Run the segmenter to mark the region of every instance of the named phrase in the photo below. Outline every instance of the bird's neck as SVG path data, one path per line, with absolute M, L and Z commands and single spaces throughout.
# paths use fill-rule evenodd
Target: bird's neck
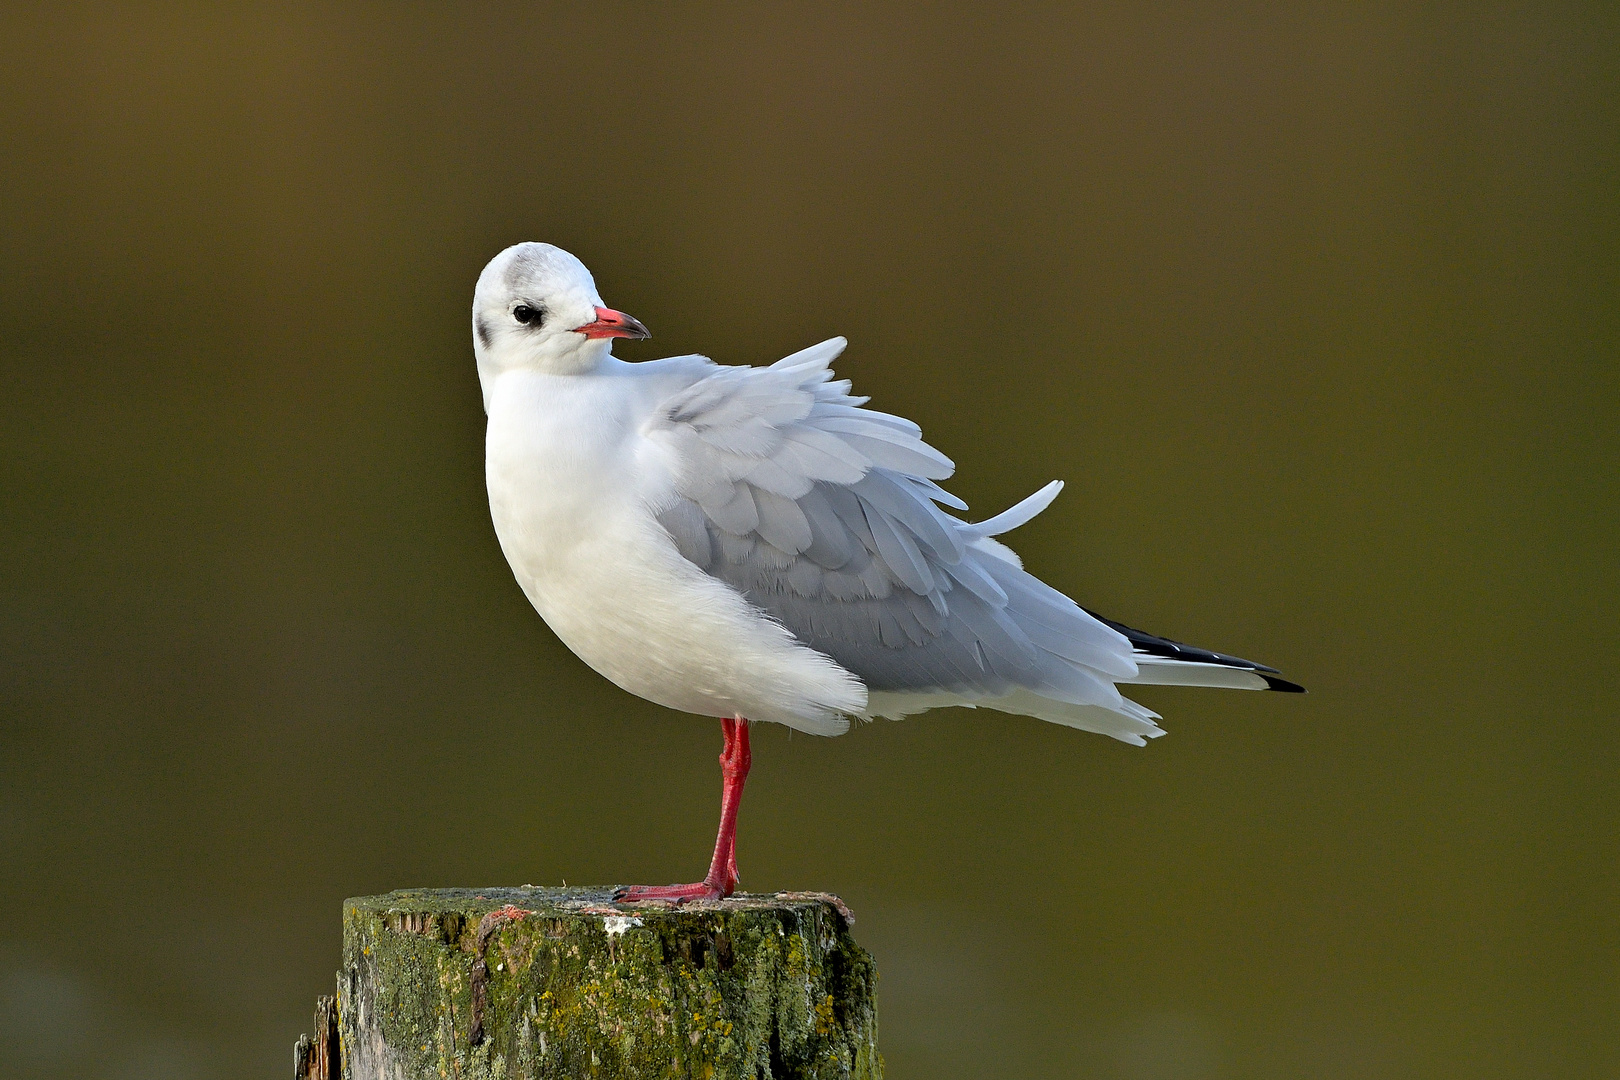
M 570 376 L 591 374 L 614 362 L 610 340 L 593 340 L 565 350 L 547 349 L 519 355 L 494 355 L 480 347 L 475 350 L 486 415 L 489 410 L 491 396 L 495 382 L 502 375 L 510 372 L 525 371 L 548 375 Z

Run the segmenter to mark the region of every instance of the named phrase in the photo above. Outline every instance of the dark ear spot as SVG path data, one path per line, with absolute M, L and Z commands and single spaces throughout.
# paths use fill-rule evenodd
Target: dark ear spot
M 481 343 L 486 349 L 491 347 L 493 335 L 490 328 L 485 319 L 480 317 L 475 320 L 476 333 Z

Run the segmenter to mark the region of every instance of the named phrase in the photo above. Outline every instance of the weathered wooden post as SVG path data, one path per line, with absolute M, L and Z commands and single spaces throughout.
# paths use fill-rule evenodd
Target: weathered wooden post
M 584 1077 L 865 1080 L 882 1076 L 876 1041 L 875 965 L 849 933 L 849 912 L 836 897 L 809 893 L 743 894 L 715 903 L 615 905 L 603 889 L 525 887 L 404 891 L 346 901 L 335 1025 L 317 1008 L 317 1035 L 297 1045 L 298 1080 L 530 1080 Z M 334 1036 L 341 1041 L 341 1060 L 329 1047 Z

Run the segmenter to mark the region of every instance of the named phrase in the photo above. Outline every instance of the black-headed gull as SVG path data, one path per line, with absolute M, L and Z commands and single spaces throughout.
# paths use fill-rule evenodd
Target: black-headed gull
M 846 342 L 833 338 L 762 368 L 721 366 L 697 354 L 630 364 L 611 355 L 612 338 L 649 336 L 639 321 L 604 306 L 589 272 L 576 257 L 547 243 L 523 243 L 504 250 L 481 272 L 473 304 L 474 346 L 487 416 L 486 470 L 492 517 L 501 546 L 524 592 L 558 637 L 589 665 L 623 689 L 675 710 L 721 718 L 725 741 L 721 824 L 708 875 L 693 885 L 620 889 L 624 900 L 724 898 L 737 886 L 734 821 L 750 762 L 749 722 L 770 721 L 818 735 L 840 735 L 854 718 L 899 717 L 951 704 L 1032 716 L 1140 745 L 1162 733 L 1155 713 L 1121 696 L 1115 683 L 1146 683 L 1299 691 L 1262 665 L 1157 638 L 1093 615 L 1022 569 L 1018 556 L 994 537 L 1031 520 L 1058 495 L 1057 481 L 989 520 L 968 524 L 940 508 L 967 508 L 938 485 L 954 468 L 908 420 L 872 410 L 828 369 Z

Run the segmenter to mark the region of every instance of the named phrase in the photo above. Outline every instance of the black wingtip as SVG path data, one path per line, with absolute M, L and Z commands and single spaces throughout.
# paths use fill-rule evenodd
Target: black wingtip
M 1211 651 L 1140 631 L 1100 615 L 1089 609 L 1082 609 L 1103 623 L 1126 637 L 1136 649 L 1151 655 L 1198 662 L 1211 663 L 1254 672 L 1266 681 L 1268 690 L 1290 693 L 1307 693 L 1303 686 L 1278 677 L 1277 669 L 1248 660 Z

